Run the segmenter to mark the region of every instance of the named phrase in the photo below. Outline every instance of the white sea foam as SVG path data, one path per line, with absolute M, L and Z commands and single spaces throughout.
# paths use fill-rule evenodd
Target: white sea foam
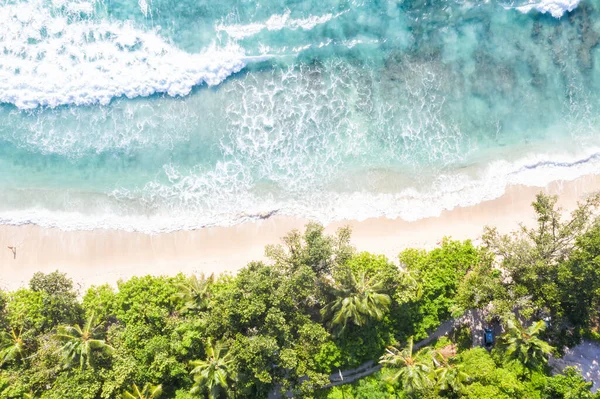
M 354 192 L 350 193 L 316 192 L 312 198 L 282 200 L 269 196 L 261 198 L 237 187 L 228 192 L 237 199 L 228 204 L 221 201 L 219 210 L 195 212 L 193 205 L 185 201 L 185 189 L 178 194 L 184 199 L 178 208 L 156 212 L 149 216 L 123 213 L 107 208 L 103 211 L 91 213 L 75 212 L 55 212 L 40 208 L 10 211 L 0 211 L 0 224 L 18 225 L 31 223 L 47 227 L 56 227 L 65 230 L 88 230 L 100 228 L 153 233 L 195 229 L 210 226 L 227 226 L 264 218 L 273 214 L 299 217 L 317 220 L 323 223 L 350 219 L 359 220 L 376 217 L 399 218 L 409 221 L 440 215 L 442 211 L 475 204 L 500 197 L 509 185 L 519 184 L 536 187 L 543 187 L 553 181 L 560 180 L 569 181 L 587 175 L 600 173 L 600 148 L 575 157 L 571 154 L 531 155 L 514 162 L 496 161 L 472 175 L 457 173 L 440 176 L 431 187 L 409 187 L 397 193 Z M 170 165 L 166 165 L 165 170 L 173 182 L 181 182 L 188 179 Z M 154 192 L 148 194 L 147 200 L 159 200 L 163 189 L 160 185 L 150 185 L 145 188 Z M 191 188 L 189 181 L 183 183 L 180 188 Z M 240 172 L 233 167 L 227 174 Z M 169 196 L 174 193 L 166 189 Z M 211 177 L 218 177 L 219 172 Z
M 229 24 L 219 23 L 215 28 L 217 32 L 225 32 L 231 38 L 238 40 L 246 38 L 255 35 L 263 30 L 276 31 L 284 29 L 297 30 L 297 29 L 310 30 L 317 26 L 325 23 L 343 14 L 344 12 L 336 14 L 327 13 L 321 16 L 311 16 L 307 18 L 294 19 L 290 17 L 291 13 L 288 9 L 284 14 L 277 14 L 273 15 L 266 21 L 247 24 Z
M 140 8 L 141 11 L 145 17 L 147 17 L 149 13 L 149 6 L 146 0 L 138 0 L 138 4 Z
M 561 156 L 556 154 L 530 155 L 514 162 L 496 161 L 481 170 L 474 176 L 461 173 L 448 174 L 439 176 L 433 186 L 426 188 L 408 188 L 396 194 L 379 194 L 359 192 L 337 198 L 331 206 L 331 216 L 324 214 L 319 218 L 315 213 L 314 217 L 325 223 L 338 220 L 353 219 L 362 220 L 374 217 L 400 218 L 407 221 L 413 221 L 429 217 L 439 216 L 443 211 L 461 207 L 473 206 L 481 202 L 500 198 L 510 185 L 523 185 L 533 187 L 544 187 L 555 180 L 571 181 L 583 176 L 600 173 L 600 149 L 596 148 L 593 152 L 589 152 L 575 156 L 567 154 Z
M 0 63 L 0 102 L 15 104 L 18 108 L 25 109 L 43 106 L 106 104 L 116 97 L 125 96 L 130 98 L 158 93 L 166 93 L 171 96 L 183 96 L 188 94 L 194 86 L 201 84 L 217 85 L 233 73 L 240 71 L 248 61 L 240 47 L 232 45 L 222 48 L 213 46 L 197 54 L 187 53 L 166 42 L 156 31 L 144 31 L 128 23 L 89 20 L 70 17 L 63 12 L 46 8 L 38 2 L 4 5 L 0 7 L 0 45 L 4 50 Z M 89 11 L 88 3 L 68 3 L 69 7 Z
M 542 13 L 550 13 L 553 17 L 557 18 L 561 18 L 566 12 L 570 12 L 574 10 L 579 4 L 580 0 L 543 0 L 539 1 L 531 1 L 527 4 L 522 5 L 514 7 L 518 10 L 524 13 L 528 13 L 532 10 L 536 10 Z

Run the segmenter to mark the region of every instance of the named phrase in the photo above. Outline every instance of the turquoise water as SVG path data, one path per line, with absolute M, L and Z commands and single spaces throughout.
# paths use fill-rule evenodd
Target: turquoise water
M 553 179 L 573 179 L 583 174 L 600 172 L 599 128 L 600 104 L 600 5 L 597 1 L 545 0 L 525 14 L 522 2 L 431 0 L 365 1 L 303 0 L 291 1 L 105 0 L 0 0 L 0 223 L 34 223 L 68 229 L 105 227 L 154 232 L 212 225 L 227 225 L 275 214 L 309 217 L 323 221 L 384 216 L 412 220 L 437 214 L 442 210 L 498 197 L 510 183 L 542 185 Z M 574 10 L 556 18 L 561 1 Z

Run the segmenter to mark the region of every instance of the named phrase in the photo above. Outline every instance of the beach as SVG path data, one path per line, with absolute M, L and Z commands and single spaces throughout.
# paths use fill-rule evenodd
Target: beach
M 14 226 L 0 226 L 0 287 L 12 290 L 25 286 L 33 274 L 38 271 L 46 273 L 56 270 L 67 273 L 81 289 L 94 285 L 115 284 L 118 280 L 143 275 L 163 275 L 235 272 L 252 260 L 264 260 L 264 245 L 281 243 L 280 238 L 292 229 L 302 229 L 308 220 L 275 216 L 264 220 L 245 223 L 230 227 L 218 227 L 153 235 L 115 230 L 65 231 L 32 225 Z M 486 225 L 497 227 L 503 233 L 512 231 L 521 223 L 529 224 L 534 222 L 532 209 L 529 205 L 540 191 L 559 196 L 559 202 L 566 212 L 574 209 L 576 203 L 590 193 L 600 190 L 600 176 L 588 175 L 573 181 L 556 181 L 544 187 L 509 186 L 502 197 L 472 206 L 445 211 L 439 216 L 408 222 L 398 219 L 373 218 L 362 221 L 335 222 L 326 226 L 327 232 L 334 233 L 340 226 L 349 225 L 352 229 L 352 243 L 357 249 L 385 255 L 394 260 L 399 252 L 410 247 L 430 249 L 435 247 L 445 235 L 459 240 L 470 239 L 477 241 Z M 16 246 L 17 252 L 15 260 L 8 246 Z
M 525 394 L 540 397 L 591 397 L 600 384 L 598 331 L 599 274 L 594 272 L 599 254 L 600 205 L 593 216 L 577 207 L 592 196 L 594 206 L 600 197 L 600 0 L 363 1 L 345 0 L 250 1 L 20 0 L 0 2 L 0 305 L 0 398 L 232 397 L 255 399 L 301 396 L 332 399 L 341 397 L 496 398 Z M 558 210 L 539 209 L 549 201 L 539 193 L 558 197 Z M 549 227 L 556 235 L 526 247 Z M 500 240 L 484 240 L 489 227 L 501 234 Z M 575 228 L 582 212 L 586 215 L 581 229 Z M 564 230 L 572 251 L 564 251 Z

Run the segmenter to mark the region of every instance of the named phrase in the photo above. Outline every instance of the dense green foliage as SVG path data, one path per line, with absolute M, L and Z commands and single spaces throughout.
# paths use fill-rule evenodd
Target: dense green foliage
M 552 351 L 557 355 L 565 344 L 575 344 L 585 335 L 596 335 L 600 297 L 600 226 L 595 218 L 596 196 L 580 206 L 570 219 L 563 222 L 555 198 L 540 195 L 534 204 L 538 225 L 503 237 L 494 229 L 486 230 L 482 246 L 445 239 L 433 251 L 407 249 L 400 254 L 398 264 L 380 255 L 355 252 L 350 243 L 350 231 L 342 228 L 335 236 L 326 235 L 322 226 L 310 223 L 304 233 L 294 231 L 283 238 L 283 244 L 266 248 L 270 264 L 253 262 L 233 276 L 138 277 L 110 286 L 93 287 L 79 294 L 68 277 L 58 272 L 34 275 L 28 289 L 0 293 L 0 398 L 108 399 L 113 398 L 264 398 L 277 391 L 300 397 L 341 398 L 594 398 L 589 385 L 574 368 L 552 377 L 546 360 Z M 487 324 L 496 319 L 506 331 L 491 351 L 472 346 L 468 325 L 449 335 L 424 347 L 417 343 L 435 331 L 442 323 L 471 309 L 479 309 Z M 351 383 L 325 389 L 331 374 L 358 366 L 367 361 L 379 361 L 384 369 Z

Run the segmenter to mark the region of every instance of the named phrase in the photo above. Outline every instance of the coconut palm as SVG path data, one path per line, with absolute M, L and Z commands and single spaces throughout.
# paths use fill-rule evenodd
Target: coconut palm
M 421 299 L 423 294 L 423 289 L 422 284 L 417 280 L 416 273 L 409 271 L 404 271 L 402 274 L 402 289 L 398 290 L 396 294 L 396 299 L 400 304 L 417 300 Z
M 207 356 L 206 360 L 197 360 L 189 363 L 194 367 L 191 372 L 194 379 L 194 385 L 190 393 L 208 392 L 208 399 L 214 399 L 225 396 L 228 397 L 231 391 L 230 384 L 235 381 L 234 373 L 232 364 L 233 360 L 231 355 L 221 343 L 217 342 L 213 345 L 210 339 L 206 346 L 206 352 Z
M 0 334 L 0 366 L 12 361 L 18 361 L 22 360 L 25 351 L 25 347 L 24 342 L 22 338 L 22 329 L 17 333 L 13 328 L 9 333 L 5 331 Z
M 74 363 L 78 362 L 81 369 L 94 364 L 93 360 L 96 353 L 101 352 L 106 352 L 110 353 L 112 349 L 102 338 L 99 324 L 96 324 L 96 319 L 93 313 L 83 326 L 76 325 L 59 327 L 56 336 L 58 340 L 64 343 L 61 349 L 63 353 L 64 364 L 68 367 Z
M 356 275 L 352 272 L 348 272 L 347 277 L 344 281 L 335 288 L 336 294 L 336 299 L 323 308 L 322 313 L 325 317 L 330 317 L 332 326 L 341 326 L 342 332 L 347 326 L 348 322 L 352 322 L 356 325 L 361 326 L 365 325 L 369 320 L 381 320 L 389 308 L 391 302 L 390 297 L 386 294 L 382 293 L 382 283 L 373 281 L 366 276 L 365 272 L 361 272 Z
M 539 336 L 546 328 L 545 322 L 541 320 L 536 322 L 527 328 L 524 328 L 518 320 L 514 319 L 509 319 L 507 323 L 507 331 L 501 338 L 507 357 L 519 360 L 524 366 L 531 370 L 535 369 L 548 362 L 547 356 L 551 354 L 554 348 L 546 342 L 542 340 Z
M 464 372 L 461 364 L 453 364 L 452 359 L 456 352 L 456 345 L 449 345 L 434 352 L 433 361 L 436 367 L 434 373 L 435 375 L 437 388 L 441 391 L 446 391 L 459 392 L 469 378 L 469 376 Z
M 133 384 L 131 391 L 127 391 L 122 394 L 122 399 L 155 399 L 159 397 L 162 393 L 162 386 L 160 385 L 152 386 L 154 385 L 147 384 L 140 390 L 136 384 Z
M 179 292 L 174 296 L 183 303 L 181 310 L 182 312 L 191 311 L 200 311 L 204 310 L 208 307 L 208 303 L 210 296 L 210 288 L 214 281 L 214 273 L 207 277 L 202 273 L 199 279 L 196 275 L 190 276 L 185 282 L 177 285 Z
M 436 382 L 437 386 L 440 391 L 446 391 L 459 392 L 469 378 L 469 377 L 462 369 L 461 364 L 445 364 L 435 370 Z
M 410 395 L 415 395 L 433 386 L 432 375 L 432 367 L 433 363 L 430 348 L 426 347 L 413 354 L 413 337 L 408 340 L 408 344 L 404 349 L 400 350 L 394 347 L 386 349 L 386 353 L 380 358 L 380 363 L 385 367 L 399 369 L 387 381 L 394 384 L 399 381 L 404 390 Z

